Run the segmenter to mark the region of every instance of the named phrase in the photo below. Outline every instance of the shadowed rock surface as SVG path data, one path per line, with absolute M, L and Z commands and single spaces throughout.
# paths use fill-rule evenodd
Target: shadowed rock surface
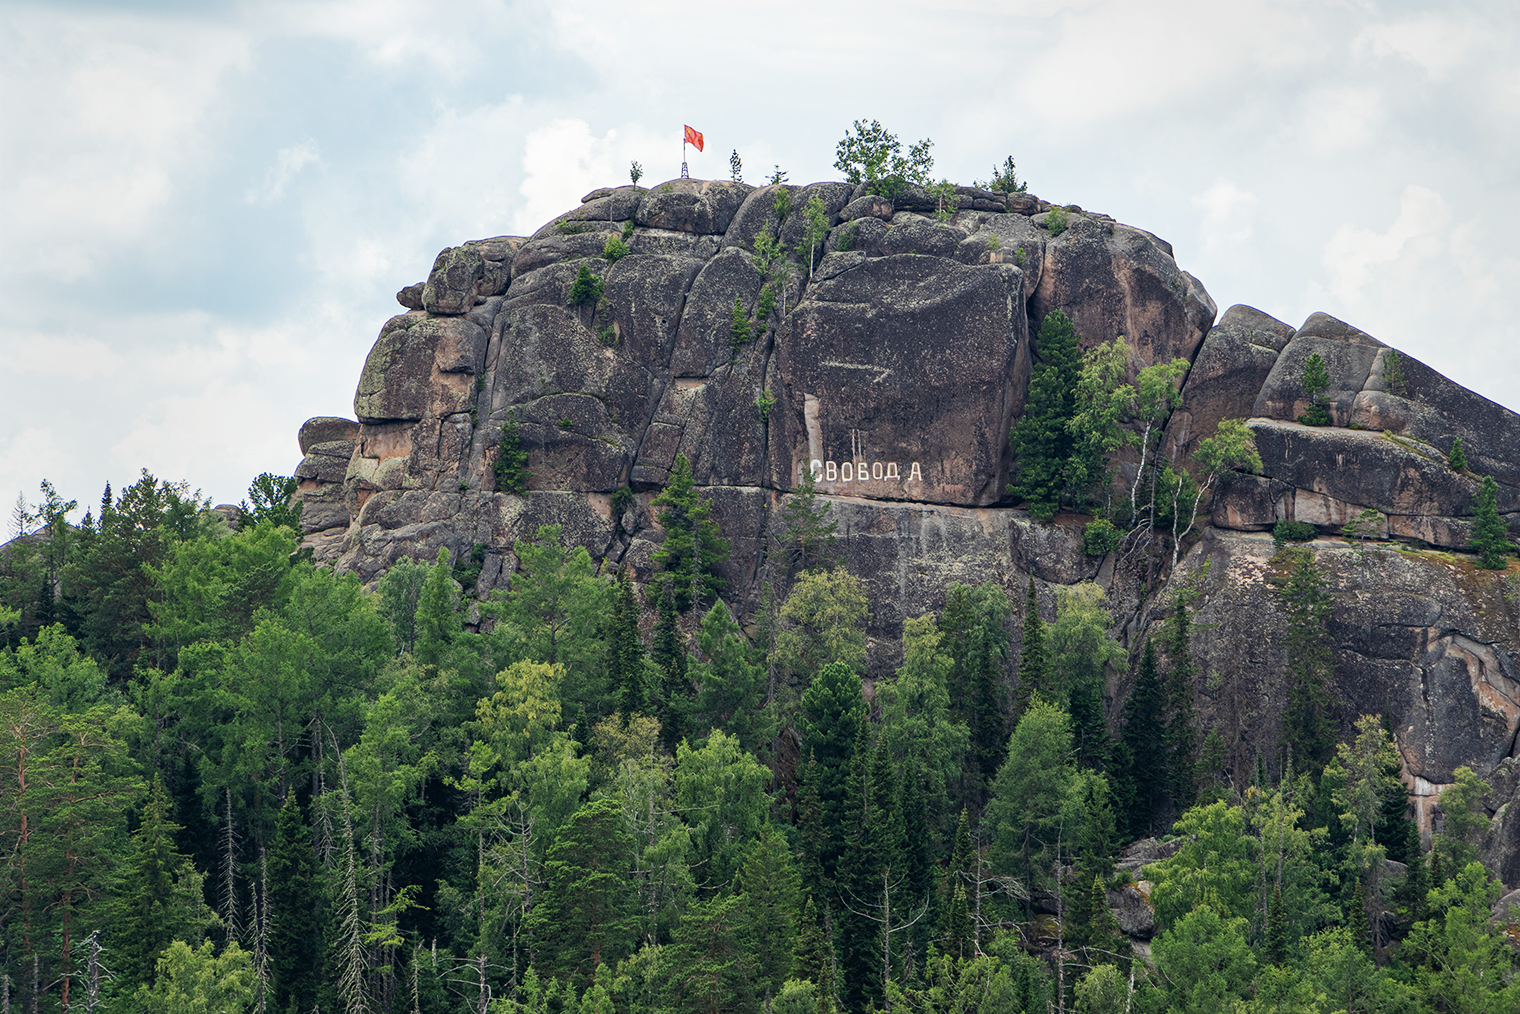
M 873 680 L 891 676 L 905 619 L 941 608 L 949 582 L 997 582 L 1011 593 L 1016 624 L 1030 576 L 1046 619 L 1054 619 L 1054 587 L 1091 579 L 1105 587 L 1119 637 L 1135 651 L 1187 581 L 1196 585 L 1199 725 L 1220 730 L 1236 773 L 1275 753 L 1286 692 L 1275 548 L 1268 532 L 1282 518 L 1310 523 L 1321 538 L 1308 544 L 1331 581 L 1336 672 L 1330 694 L 1342 733 L 1363 713 L 1389 714 L 1422 830 L 1439 827 L 1438 795 L 1464 763 L 1491 780 L 1495 825 L 1483 852 L 1509 885 L 1520 883 L 1520 786 L 1515 738 L 1520 724 L 1520 573 L 1478 571 L 1467 554 L 1476 494 L 1484 474 L 1499 482 L 1499 508 L 1520 532 L 1520 418 L 1350 325 L 1318 313 L 1296 328 L 1249 306 L 1230 307 L 1216 323 L 1216 304 L 1158 237 L 1089 211 L 1068 210 L 1066 228 L 1052 237 L 1048 204 L 1033 196 L 958 188 L 959 208 L 939 222 L 935 195 L 914 187 L 893 203 L 841 182 L 792 187 L 675 180 L 653 188 L 601 188 L 530 236 L 476 240 L 440 252 L 426 280 L 397 293 L 405 311 L 384 324 L 357 383 L 354 420 L 314 419 L 301 429 L 298 494 L 307 543 L 318 560 L 374 582 L 396 561 L 485 550 L 477 597 L 507 588 L 516 566 L 512 545 L 545 524 L 562 524 L 566 541 L 646 582 L 664 535 L 649 504 L 683 453 L 734 552 L 720 569 L 726 601 L 752 626 L 766 585 L 787 579 L 777 551 L 791 492 L 810 469 L 836 521 L 839 556 L 869 589 L 868 660 Z M 1181 462 L 1226 419 L 1246 419 L 1262 456 L 1262 475 L 1226 475 L 1171 574 L 1168 560 L 1087 556 L 1081 515 L 1036 522 L 1004 493 L 1018 466 L 1007 439 L 1028 398 L 1032 332 L 1056 308 L 1073 319 L 1084 349 L 1123 335 L 1135 350 L 1130 374 L 1151 363 L 1188 359 L 1183 406 L 1166 422 L 1165 453 Z M 531 476 L 525 496 L 494 491 L 492 465 L 507 421 L 515 422 Z M 1303 363 L 1315 352 L 1327 362 L 1332 427 L 1304 427 Z M 763 276 L 757 239 L 776 235 L 792 254 L 788 276 L 769 278 L 775 313 L 759 320 Z M 829 232 L 807 271 L 806 208 L 816 198 Z M 600 303 L 571 307 L 568 295 L 582 266 L 604 284 Z M 1372 549 L 1338 538 L 1343 524 L 1375 510 Z M 1115 900 L 1142 936 L 1148 902 L 1142 893 Z M 1109 723 L 1117 725 L 1130 678 L 1116 675 L 1107 691 Z M 611 263 L 601 255 L 611 236 L 625 237 L 629 254 Z M 1469 470 L 1456 472 L 1446 460 L 1456 437 L 1463 441 Z M 634 505 L 614 519 L 611 495 L 627 487 Z M 751 333 L 741 341 L 732 328 L 736 301 Z M 777 221 L 777 195 L 785 191 L 791 210 Z

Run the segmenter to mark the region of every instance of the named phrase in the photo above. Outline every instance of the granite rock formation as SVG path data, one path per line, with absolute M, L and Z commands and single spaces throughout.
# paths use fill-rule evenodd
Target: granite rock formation
M 892 672 L 902 620 L 941 607 L 947 583 L 996 581 L 1017 595 L 1032 574 L 1045 610 L 1054 611 L 1053 587 L 1094 578 L 1107 588 L 1116 628 L 1131 647 L 1164 615 L 1178 582 L 1198 582 L 1199 714 L 1225 734 L 1233 763 L 1242 770 L 1275 746 L 1285 692 L 1270 529 L 1281 519 L 1311 523 L 1320 537 L 1308 544 L 1333 582 L 1337 675 L 1331 694 L 1343 729 L 1366 711 L 1390 715 L 1422 825 L 1440 821 L 1436 798 L 1461 763 L 1492 779 L 1496 826 L 1486 853 L 1509 885 L 1520 883 L 1520 836 L 1518 586 L 1506 574 L 1475 570 L 1466 550 L 1480 477 L 1494 475 L 1511 529 L 1520 531 L 1520 417 L 1346 323 L 1315 313 L 1298 328 L 1243 305 L 1217 316 L 1214 302 L 1159 238 L 1096 213 L 1066 208 L 1066 227 L 1052 235 L 1050 205 L 1033 196 L 960 188 L 960 210 L 938 222 L 935 197 L 913 188 L 893 202 L 841 183 L 753 188 L 729 182 L 675 180 L 652 188 L 602 188 L 531 236 L 476 240 L 440 252 L 427 279 L 396 294 L 405 311 L 384 324 L 357 384 L 354 420 L 313 419 L 301 429 L 300 496 L 307 541 L 317 559 L 373 582 L 396 560 L 485 550 L 476 596 L 506 588 L 515 567 L 512 543 L 553 522 L 569 541 L 646 581 L 663 534 L 648 504 L 684 453 L 734 550 L 724 567 L 725 597 L 744 621 L 754 617 L 789 493 L 811 469 L 835 516 L 844 560 L 871 590 L 870 663 L 874 677 Z M 1071 316 L 1086 348 L 1124 334 L 1134 350 L 1132 370 L 1180 356 L 1193 364 L 1165 434 L 1166 453 L 1182 460 L 1225 419 L 1247 419 L 1263 459 L 1261 474 L 1226 476 L 1173 574 L 1083 553 L 1083 516 L 1036 522 L 1003 493 L 1015 469 L 1007 434 L 1025 405 L 1038 321 L 1057 308 Z M 776 317 L 754 321 L 763 283 L 762 234 L 795 248 L 815 198 L 831 230 L 814 263 L 772 280 Z M 514 421 L 533 477 L 524 496 L 494 491 L 492 463 L 507 421 Z M 1304 427 L 1303 361 L 1316 352 L 1328 363 L 1332 427 Z M 1371 549 L 1337 538 L 1342 525 L 1372 509 L 1379 521 Z M 601 303 L 571 307 L 568 295 L 582 267 L 603 283 Z M 736 300 L 755 325 L 751 340 L 736 343 L 730 325 Z M 1469 471 L 1453 471 L 1446 458 L 1456 437 L 1465 445 Z M 1117 719 L 1128 677 L 1115 677 L 1108 706 Z M 633 506 L 614 517 L 613 493 L 632 490 Z M 603 257 L 610 237 L 626 241 L 627 257 Z

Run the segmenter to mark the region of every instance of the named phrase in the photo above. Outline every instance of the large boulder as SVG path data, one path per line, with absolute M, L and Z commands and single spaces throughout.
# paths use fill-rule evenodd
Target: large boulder
M 461 317 L 438 317 L 414 311 L 388 320 L 366 360 L 355 397 L 355 412 L 361 423 L 421 420 L 430 414 L 436 416 L 469 411 L 474 402 L 474 376 L 480 369 L 486 349 L 486 332 L 475 322 Z
M 1235 305 L 1227 310 L 1205 338 L 1189 370 L 1183 390 L 1182 407 L 1169 419 L 1166 437 L 1168 451 L 1180 456 L 1191 454 L 1199 441 L 1213 436 L 1221 420 L 1251 417 L 1259 394 L 1281 352 L 1295 333 L 1293 327 L 1249 306 Z
M 1011 424 L 1021 406 L 1029 368 L 1021 272 L 1011 264 L 965 266 L 934 257 L 906 254 L 863 260 L 856 267 L 810 287 L 806 299 L 786 317 L 776 334 L 776 382 L 770 386 L 778 402 L 772 411 L 770 481 L 785 489 L 798 483 L 803 466 L 812 468 L 822 489 L 832 493 L 960 504 L 987 504 L 1001 498 L 1007 480 L 1004 449 Z
M 1143 366 L 1179 357 L 1191 361 L 1206 332 L 1214 323 L 1217 307 L 1200 282 L 1178 267 L 1169 244 L 1142 230 L 1079 214 L 1070 214 L 1067 227 L 1046 244 L 1040 280 L 1030 295 L 1031 311 L 1036 320 L 1059 308 L 1071 318 L 1085 349 L 1125 335 Z
M 707 180 L 677 179 L 668 181 L 644 192 L 635 217 L 638 226 L 689 233 L 721 235 L 727 231 L 737 211 L 754 188 L 741 183 Z

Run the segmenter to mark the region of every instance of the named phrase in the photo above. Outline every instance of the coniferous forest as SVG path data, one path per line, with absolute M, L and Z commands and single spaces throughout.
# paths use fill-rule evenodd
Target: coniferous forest
M 648 582 L 600 569 L 552 525 L 517 543 L 510 591 L 478 602 L 471 593 L 481 564 L 471 552 L 394 565 L 373 589 L 303 559 L 285 479 L 262 475 L 231 522 L 184 486 L 149 476 L 103 497 L 76 524 L 52 486 L 12 519 L 23 534 L 0 553 L 0 836 L 3 840 L 0 1003 L 5 1011 L 576 1014 L 914 1012 L 1517 1012 L 1516 956 L 1489 915 L 1502 887 L 1477 860 L 1486 786 L 1464 768 L 1442 799 L 1441 833 L 1421 844 L 1384 717 L 1368 714 L 1342 739 L 1327 714 L 1329 596 L 1311 552 L 1287 546 L 1274 563 L 1290 641 L 1285 742 L 1246 779 L 1226 772 L 1220 736 L 1195 717 L 1192 602 L 1184 591 L 1150 638 L 1128 650 L 1114 639 L 1103 590 L 1089 583 L 1061 589 L 1043 616 L 1034 589 L 950 585 L 942 612 L 906 621 L 896 674 L 867 679 L 863 583 L 840 564 L 827 505 L 806 485 L 789 504 L 763 609 L 739 626 L 713 570 L 729 549 L 682 458 L 654 505 L 668 534 Z M 1111 678 L 1123 675 L 1127 699 L 1106 705 Z

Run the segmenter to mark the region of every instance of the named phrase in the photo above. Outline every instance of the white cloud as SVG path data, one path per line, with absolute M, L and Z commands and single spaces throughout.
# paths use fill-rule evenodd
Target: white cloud
M 627 179 L 631 161 L 639 154 L 657 146 L 659 142 L 636 124 L 621 131 L 611 128 L 599 139 L 583 119 L 562 119 L 527 134 L 522 161 L 525 177 L 519 189 L 526 201 L 513 215 L 517 232 L 530 233 L 558 214 L 576 206 L 583 195 L 598 186 L 616 185 Z M 714 164 L 722 161 L 709 143 L 706 153 L 690 152 L 690 157 Z M 721 173 L 709 169 L 692 175 L 726 176 L 726 162 Z M 648 177 L 643 185 L 660 182 Z
M 1241 188 L 1231 181 L 1221 179 L 1206 191 L 1193 197 L 1192 204 L 1204 212 L 1200 231 L 1205 252 L 1216 255 L 1231 247 L 1237 247 L 1249 241 L 1254 233 L 1253 219 L 1258 200 L 1256 195 Z
M 1445 230 L 1452 220 L 1452 209 L 1438 192 L 1411 183 L 1402 192 L 1399 215 L 1384 233 L 1346 224 L 1338 228 L 1325 245 L 1322 262 L 1329 273 L 1328 291 L 1337 299 L 1351 306 L 1367 305 L 1369 289 L 1385 290 L 1391 274 L 1406 275 L 1417 274 L 1428 260 L 1441 254 L 1446 244 Z
M 313 140 L 309 139 L 298 145 L 280 149 L 276 153 L 275 163 L 267 171 L 261 184 L 248 190 L 245 195 L 245 201 L 249 203 L 271 204 L 283 198 L 287 184 L 297 176 L 306 165 L 321 162 L 320 146 Z
M 1469 59 L 1473 50 L 1481 47 L 1487 34 L 1481 26 L 1457 20 L 1451 15 L 1432 15 L 1396 22 L 1371 26 L 1362 32 L 1352 44 L 1357 51 L 1369 51 L 1380 57 L 1396 56 L 1419 65 L 1430 78 L 1438 80 L 1446 78 Z
M 1323 155 L 1338 154 L 1365 147 L 1377 139 L 1386 117 L 1383 95 L 1378 87 L 1356 85 L 1316 89 L 1305 97 L 1302 106 L 1299 132 L 1305 144 L 1314 152 Z

